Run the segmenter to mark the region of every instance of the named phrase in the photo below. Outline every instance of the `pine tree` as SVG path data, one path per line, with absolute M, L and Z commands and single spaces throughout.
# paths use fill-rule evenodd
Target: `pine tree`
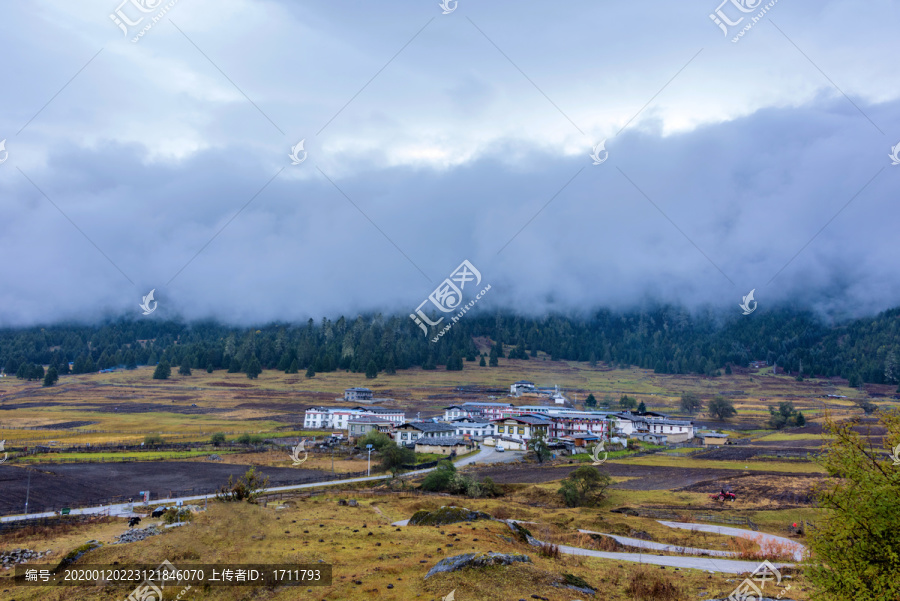
M 645 405 L 644 401 L 640 401 L 640 402 L 637 407 L 637 412 L 640 414 L 645 414 L 647 411 L 646 405 Z
M 132 370 L 137 368 L 137 364 L 134 352 L 129 349 L 125 354 L 124 361 L 126 370 Z
M 365 375 L 366 379 L 373 379 L 377 378 L 378 372 L 377 366 L 374 361 L 375 360 L 370 360 L 367 365 Z
M 214 366 L 212 362 L 208 362 L 206 366 L 206 369 L 207 373 L 213 373 L 214 371 Z
M 486 365 L 485 359 L 483 355 L 480 357 L 479 366 L 481 367 L 485 367 Z M 898 389 L 898 392 L 900 392 L 900 389 Z
M 190 363 L 189 359 L 186 355 L 184 359 L 183 359 L 179 368 L 179 375 L 188 376 L 192 375 Z
M 256 357 L 253 357 L 248 363 L 247 367 L 246 372 L 248 379 L 255 379 L 259 376 L 262 371 L 261 365 Z
M 171 368 L 168 362 L 162 359 L 157 365 L 152 378 L 162 380 L 168 379 L 171 373 Z
M 587 397 L 584 403 L 586 407 L 592 407 L 590 408 L 596 407 L 597 403 L 596 399 L 592 393 L 590 393 Z
M 299 371 L 299 365 L 297 359 L 293 359 L 287 371 L 285 372 L 288 374 L 297 374 Z
M 48 387 L 55 385 L 58 380 L 58 372 L 56 367 L 52 366 L 48 369 L 43 381 L 43 386 Z

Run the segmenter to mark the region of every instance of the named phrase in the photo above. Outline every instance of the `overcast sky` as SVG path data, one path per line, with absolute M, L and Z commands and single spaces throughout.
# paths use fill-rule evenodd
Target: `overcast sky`
M 535 313 L 659 301 L 734 310 L 752 288 L 761 309 L 791 300 L 839 315 L 863 315 L 900 304 L 898 249 L 900 168 L 888 157 L 900 140 L 900 61 L 896 60 L 897 1 L 761 3 L 757 0 L 666 2 L 448 2 L 446 15 L 437 0 L 411 2 L 184 0 L 78 0 L 66 3 L 35 0 L 3 4 L 0 28 L 6 60 L 0 61 L 0 162 L 0 248 L 3 252 L 0 325 L 22 325 L 123 314 L 141 315 L 140 300 L 153 288 L 159 310 L 149 317 L 218 318 L 237 323 L 301 320 L 367 311 L 411 313 L 462 261 L 471 260 L 491 288 L 483 303 Z M 728 21 L 727 36 L 709 16 Z

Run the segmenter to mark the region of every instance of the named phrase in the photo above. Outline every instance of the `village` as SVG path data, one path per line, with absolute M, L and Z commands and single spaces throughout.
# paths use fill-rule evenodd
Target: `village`
M 622 411 L 578 409 L 557 387 L 537 387 L 533 382 L 521 380 L 510 385 L 509 399 L 544 401 L 548 404 L 516 404 L 512 402 L 478 401 L 450 405 L 443 408 L 443 416 L 409 419 L 403 410 L 374 406 L 379 401 L 368 388 L 355 387 L 344 390 L 343 401 L 365 403 L 350 407 L 314 406 L 305 410 L 304 429 L 332 430 L 332 439 L 347 437 L 352 442 L 374 431 L 389 435 L 396 444 L 412 449 L 417 453 L 452 455 L 467 453 L 482 446 L 492 447 L 499 452 L 528 450 L 536 439 L 542 440 L 552 452 L 567 455 L 584 453 L 588 447 L 602 443 L 607 451 L 627 448 L 630 441 L 675 448 L 685 446 L 715 446 L 729 443 L 726 434 L 696 428 L 691 420 L 675 419 L 663 413 L 634 410 Z

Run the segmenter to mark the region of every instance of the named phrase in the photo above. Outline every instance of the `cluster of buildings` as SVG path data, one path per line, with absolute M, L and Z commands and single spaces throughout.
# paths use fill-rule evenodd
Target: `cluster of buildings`
M 343 407 L 311 407 L 305 411 L 304 428 L 345 430 L 351 440 L 364 436 L 374 430 L 390 435 L 398 445 L 405 445 L 419 452 L 450 454 L 471 449 L 477 444 L 501 447 L 507 450 L 525 450 L 531 438 L 540 437 L 560 448 L 575 452 L 577 448 L 601 441 L 620 442 L 629 439 L 664 445 L 689 442 L 696 437 L 705 445 L 722 444 L 726 441 L 725 435 L 696 433 L 692 422 L 653 412 L 638 413 L 632 412 L 588 411 L 573 409 L 557 388 L 549 389 L 535 387 L 532 382 L 520 381 L 512 385 L 509 396 L 518 398 L 528 395 L 543 396 L 553 400 L 560 398 L 565 402 L 548 405 L 518 405 L 502 402 L 469 402 L 445 407 L 442 418 L 408 420 L 403 410 L 369 406 Z M 345 390 L 344 398 L 351 401 L 371 399 L 371 391 L 362 387 Z

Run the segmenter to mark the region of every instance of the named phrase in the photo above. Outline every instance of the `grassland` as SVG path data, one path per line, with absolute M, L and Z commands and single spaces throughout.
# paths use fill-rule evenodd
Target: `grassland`
M 301 598 L 355 601 L 365 599 L 405 600 L 441 598 L 455 589 L 457 600 L 503 601 L 540 595 L 554 601 L 568 601 L 580 595 L 572 590 L 551 586 L 564 573 L 574 574 L 598 589 L 597 599 L 633 599 L 624 591 L 631 580 L 657 576 L 677 587 L 677 599 L 728 597 L 738 581 L 733 575 L 712 574 L 699 570 L 650 568 L 636 563 L 575 556 L 548 557 L 511 537 L 508 527 L 499 522 L 479 521 L 436 527 L 393 527 L 389 524 L 422 509 L 434 509 L 443 504 L 456 504 L 513 518 L 541 522 L 528 527 L 538 536 L 590 546 L 590 538 L 574 532 L 579 527 L 596 530 L 641 531 L 660 538 L 700 547 L 721 548 L 729 546 L 725 536 L 668 531 L 652 520 L 622 516 L 606 517 L 596 509 L 539 509 L 523 504 L 529 500 L 514 493 L 510 499 L 479 500 L 383 497 L 359 499 L 359 507 L 338 507 L 336 495 L 293 500 L 266 506 L 212 503 L 189 524 L 133 544 L 106 545 L 85 555 L 78 563 L 132 565 L 170 561 L 180 568 L 195 564 L 264 563 L 316 564 L 320 561 L 333 566 L 333 584 L 308 591 L 289 587 L 271 590 L 243 587 L 196 590 L 186 598 L 291 600 Z M 112 524 L 93 524 L 46 542 L 47 533 L 34 533 L 0 544 L 0 550 L 8 547 L 51 548 L 57 558 L 91 538 L 110 543 L 114 535 L 126 530 L 123 521 Z M 531 564 L 440 574 L 425 581 L 424 574 L 441 559 L 458 553 L 485 551 L 528 554 Z M 17 601 L 123 599 L 130 590 L 101 585 L 62 589 L 12 588 L 0 579 L 0 589 L 14 590 Z M 794 574 L 792 598 L 802 601 L 809 599 L 802 574 Z
M 420 412 L 423 417 L 440 414 L 444 405 L 471 400 L 485 400 L 489 389 L 503 396 L 510 382 L 525 378 L 542 385 L 559 384 L 578 406 L 590 391 L 599 401 L 610 400 L 614 408 L 621 393 L 645 402 L 649 409 L 677 414 L 680 391 L 694 391 L 706 400 L 719 393 L 727 394 L 738 410 L 738 416 L 723 426 L 738 436 L 743 431 L 760 429 L 766 421 L 769 406 L 788 399 L 810 419 L 822 416 L 826 410 L 837 419 L 861 413 L 853 401 L 866 397 L 862 391 L 847 388 L 840 381 L 810 379 L 800 383 L 786 376 L 740 374 L 711 378 L 683 375 L 667 375 L 639 369 L 611 369 L 538 357 L 530 360 L 502 360 L 500 367 L 490 368 L 467 362 L 463 372 L 411 369 L 369 380 L 348 372 L 321 373 L 310 379 L 268 370 L 251 382 L 242 374 L 199 372 L 191 376 L 173 375 L 169 381 L 152 380 L 152 367 L 110 373 L 63 376 L 57 386 L 43 389 L 38 382 L 24 382 L 11 377 L 0 380 L 0 440 L 6 440 L 8 446 L 31 446 L 55 441 L 61 446 L 72 444 L 140 443 L 148 433 L 158 434 L 170 442 L 199 442 L 208 440 L 212 433 L 223 432 L 229 439 L 243 433 L 271 436 L 315 436 L 324 432 L 303 432 L 301 425 L 306 407 L 324 404 L 335 405 L 345 388 L 364 384 L 373 389 L 376 397 L 391 398 L 382 406 L 403 408 L 409 416 Z M 517 403 L 539 403 L 538 399 L 525 396 Z M 850 398 L 822 398 L 826 394 L 842 394 Z M 897 406 L 897 402 L 875 399 L 880 404 Z M 458 391 L 461 383 L 477 391 Z

